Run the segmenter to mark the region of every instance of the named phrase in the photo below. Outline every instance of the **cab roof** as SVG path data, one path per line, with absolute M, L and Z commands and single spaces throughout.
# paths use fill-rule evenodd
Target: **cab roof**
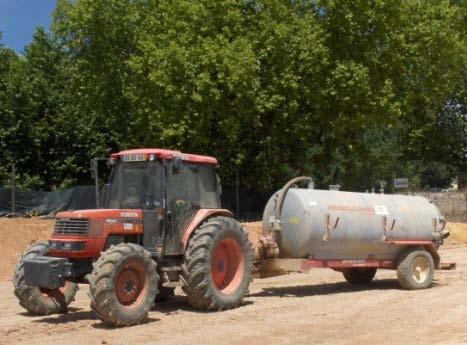
M 117 153 L 114 153 L 110 156 L 113 158 L 118 158 L 123 156 L 134 155 L 144 155 L 148 157 L 151 155 L 155 155 L 159 159 L 167 159 L 169 160 L 179 156 L 182 160 L 193 163 L 204 164 L 217 165 L 218 163 L 217 159 L 213 157 L 193 154 L 189 154 L 183 153 L 179 151 L 163 149 L 153 148 L 144 148 L 140 149 L 133 149 L 121 151 Z

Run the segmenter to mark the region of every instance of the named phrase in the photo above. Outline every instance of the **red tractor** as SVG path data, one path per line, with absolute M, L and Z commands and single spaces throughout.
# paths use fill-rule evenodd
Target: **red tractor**
M 254 254 L 247 233 L 240 223 L 233 219 L 230 211 L 221 208 L 219 181 L 215 171 L 217 162 L 215 158 L 159 149 L 140 149 L 119 152 L 112 155 L 109 161 L 112 166 L 106 208 L 57 213 L 53 236 L 46 242 L 38 242 L 29 247 L 15 267 L 14 278 L 15 293 L 21 305 L 31 313 L 41 315 L 67 312 L 80 283 L 88 283 L 92 309 L 103 323 L 129 326 L 143 322 L 155 301 L 173 295 L 176 286 L 181 286 L 190 304 L 199 309 L 222 310 L 239 306 L 248 290 L 252 277 Z

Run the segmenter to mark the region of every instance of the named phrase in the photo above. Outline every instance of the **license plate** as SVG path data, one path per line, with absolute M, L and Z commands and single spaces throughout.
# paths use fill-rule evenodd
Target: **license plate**
M 146 156 L 143 154 L 130 154 L 128 155 L 123 155 L 123 161 L 126 162 L 131 162 L 144 161 L 146 160 Z

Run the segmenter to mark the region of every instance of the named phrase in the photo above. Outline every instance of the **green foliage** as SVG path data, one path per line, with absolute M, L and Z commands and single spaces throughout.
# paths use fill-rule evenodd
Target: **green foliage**
M 128 147 L 166 147 L 216 156 L 221 162 L 220 172 L 225 184 L 231 184 L 238 170 L 244 187 L 262 190 L 276 188 L 289 178 L 299 174 L 313 174 L 319 187 L 339 183 L 346 189 L 363 190 L 396 177 L 407 176 L 416 187 L 445 184 L 466 166 L 466 96 L 465 92 L 466 74 L 465 10 L 462 3 L 443 1 L 369 1 L 198 0 L 58 0 L 51 35 L 39 28 L 22 57 L 0 46 L 0 158 L 4 163 L 0 169 L 0 179 L 6 184 L 8 164 L 16 161 L 23 186 L 38 188 L 60 187 L 88 181 L 89 159 Z

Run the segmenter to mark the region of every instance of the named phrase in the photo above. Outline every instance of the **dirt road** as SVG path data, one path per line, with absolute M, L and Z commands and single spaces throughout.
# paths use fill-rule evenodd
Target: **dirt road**
M 455 271 L 436 271 L 435 284 L 431 289 L 419 291 L 404 291 L 399 288 L 394 271 L 379 271 L 373 284 L 365 288 L 355 288 L 346 284 L 339 273 L 329 270 L 315 270 L 306 276 L 297 274 L 254 281 L 244 306 L 234 310 L 209 313 L 199 312 L 189 307 L 182 293 L 177 290 L 177 295 L 171 302 L 161 303 L 150 314 L 150 322 L 130 328 L 106 329 L 90 311 L 86 285 L 82 286 L 69 314 L 44 317 L 32 317 L 23 312 L 13 295 L 11 282 L 0 283 L 0 344 L 164 344 L 427 344 L 467 344 L 467 245 L 447 245 L 440 250 L 443 261 L 454 261 L 459 264 Z

